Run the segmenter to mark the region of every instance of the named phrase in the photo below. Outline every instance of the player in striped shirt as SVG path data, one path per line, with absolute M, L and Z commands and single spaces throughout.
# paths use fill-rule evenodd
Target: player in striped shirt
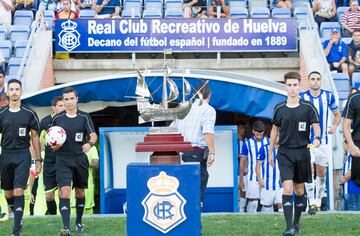
M 329 160 L 332 160 L 332 156 L 331 147 L 328 143 L 329 139 L 328 134 L 334 134 L 341 120 L 341 114 L 338 105 L 332 92 L 322 89 L 321 90 L 322 80 L 321 73 L 314 71 L 309 74 L 308 79 L 310 89 L 300 94 L 300 98 L 313 104 L 316 108 L 319 114 L 321 133 L 320 137 L 321 139 L 321 144 L 319 148 L 311 149 L 311 162 L 315 164 L 317 177 L 313 183 L 306 183 L 306 190 L 310 205 L 309 214 L 316 214 L 316 208 L 321 206 L 321 198 L 326 197 L 326 188 L 325 183 L 326 169 Z M 329 122 L 329 114 L 331 111 L 334 115 L 334 122 L 328 132 Z M 310 139 L 311 143 L 314 139 L 314 132 L 311 128 Z M 314 197 L 314 182 L 316 183 L 316 200 Z
M 239 121 L 237 125 L 238 133 L 237 131 L 238 150 L 238 154 L 239 168 L 238 172 L 240 175 L 241 152 L 244 141 L 244 139 L 246 131 L 246 126 L 244 122 L 240 121 Z M 247 201 L 246 196 L 246 192 L 244 192 L 242 188 L 241 189 L 239 184 L 238 189 L 238 193 L 239 201 L 238 199 L 239 212 L 245 212 L 246 208 Z M 244 175 L 246 175 L 247 171 L 244 171 Z M 240 176 L 238 179 L 240 183 Z
M 342 210 L 356 210 L 356 211 L 360 210 L 360 204 L 359 200 L 360 192 L 360 186 L 356 185 L 351 179 L 351 170 L 352 156 L 350 155 L 349 154 L 344 164 L 342 172 L 342 176 L 340 180 L 340 184 L 342 185 Z M 348 150 L 348 145 L 345 139 L 343 144 L 345 150 Z
M 268 157 L 269 149 L 269 145 L 265 145 L 260 148 L 258 157 L 257 155 L 256 173 L 258 180 L 259 185 L 261 189 L 260 196 L 260 203 L 263 205 L 262 212 L 273 212 L 273 205 L 276 204 L 280 212 L 282 212 L 282 198 L 283 192 L 282 185 L 280 179 L 280 174 L 277 162 L 276 156 L 277 152 L 277 148 L 274 148 L 273 154 L 274 156 L 274 167 L 272 167 L 269 161 Z
M 247 207 L 247 212 L 253 213 L 257 211 L 258 204 L 258 200 L 260 197 L 260 188 L 257 181 L 255 169 L 256 165 L 256 158 L 259 153 L 261 146 L 269 144 L 270 142 L 268 137 L 264 137 L 265 126 L 263 122 L 259 121 L 255 121 L 253 125 L 253 136 L 245 140 L 243 144 L 241 156 L 240 175 L 240 186 L 243 190 L 245 185 L 247 185 L 246 192 L 246 197 L 249 201 Z M 244 173 L 246 166 L 246 162 L 247 164 L 248 172 L 244 181 Z M 247 181 L 247 184 L 244 182 Z

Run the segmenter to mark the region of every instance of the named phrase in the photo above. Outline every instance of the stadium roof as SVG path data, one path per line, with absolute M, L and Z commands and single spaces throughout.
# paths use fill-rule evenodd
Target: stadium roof
M 209 80 L 209 84 L 212 90 L 212 94 L 210 103 L 215 109 L 225 111 L 245 114 L 254 117 L 271 118 L 274 106 L 278 103 L 284 101 L 286 94 L 283 84 L 264 79 L 239 75 L 234 73 L 204 70 L 173 70 L 170 76 L 178 86 L 181 94 L 182 88 L 182 77 L 186 78 L 194 89 L 200 81 Z M 39 117 L 43 117 L 50 112 L 50 107 L 51 99 L 55 96 L 60 95 L 63 88 L 69 86 L 75 87 L 79 94 L 79 108 L 85 111 L 90 112 L 101 110 L 109 106 L 121 106 L 136 105 L 134 97 L 137 78 L 136 70 L 131 72 L 119 73 L 107 76 L 64 84 L 28 94 L 22 98 L 23 103 L 33 108 L 39 113 Z M 163 70 L 152 70 L 143 72 L 154 102 L 158 103 L 161 101 Z M 180 95 L 179 100 L 183 98 Z

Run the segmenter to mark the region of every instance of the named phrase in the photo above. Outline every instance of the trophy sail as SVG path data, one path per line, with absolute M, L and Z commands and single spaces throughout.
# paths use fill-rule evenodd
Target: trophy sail
M 135 94 L 139 96 L 148 98 L 152 95 L 151 94 L 146 83 L 145 79 L 139 70 L 137 70 L 137 74 L 138 74 L 137 78 L 137 82 Z
M 179 92 L 178 88 L 173 80 L 169 79 L 167 79 L 167 84 L 169 88 L 170 92 L 168 96 L 167 102 L 170 102 L 176 100 L 179 96 Z

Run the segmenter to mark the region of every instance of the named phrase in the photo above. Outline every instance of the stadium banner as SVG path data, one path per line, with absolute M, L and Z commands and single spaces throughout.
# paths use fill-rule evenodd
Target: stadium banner
M 77 53 L 84 52 L 123 52 L 127 53 L 138 52 L 163 52 L 167 49 L 171 49 L 174 52 L 234 52 L 259 51 L 263 52 L 270 51 L 297 51 L 297 33 L 296 20 L 293 18 L 280 18 L 278 19 L 118 19 L 114 20 L 94 19 L 60 20 L 55 20 L 55 31 L 56 51 Z

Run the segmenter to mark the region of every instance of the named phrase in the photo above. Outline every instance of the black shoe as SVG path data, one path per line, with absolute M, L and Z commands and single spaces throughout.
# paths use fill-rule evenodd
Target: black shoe
M 82 224 L 76 224 L 75 231 L 76 234 L 83 234 L 84 232 L 84 225 Z
M 317 209 L 316 205 L 311 205 L 309 209 L 308 210 L 308 214 L 313 215 L 315 215 L 317 210 Z
M 70 229 L 66 228 L 64 228 L 60 230 L 60 236 L 70 236 Z
M 288 228 L 283 232 L 283 236 L 294 236 L 295 235 L 295 231 L 293 227 L 289 228 Z
M 300 225 L 301 224 L 295 224 L 294 227 L 295 235 L 297 235 L 301 234 Z

